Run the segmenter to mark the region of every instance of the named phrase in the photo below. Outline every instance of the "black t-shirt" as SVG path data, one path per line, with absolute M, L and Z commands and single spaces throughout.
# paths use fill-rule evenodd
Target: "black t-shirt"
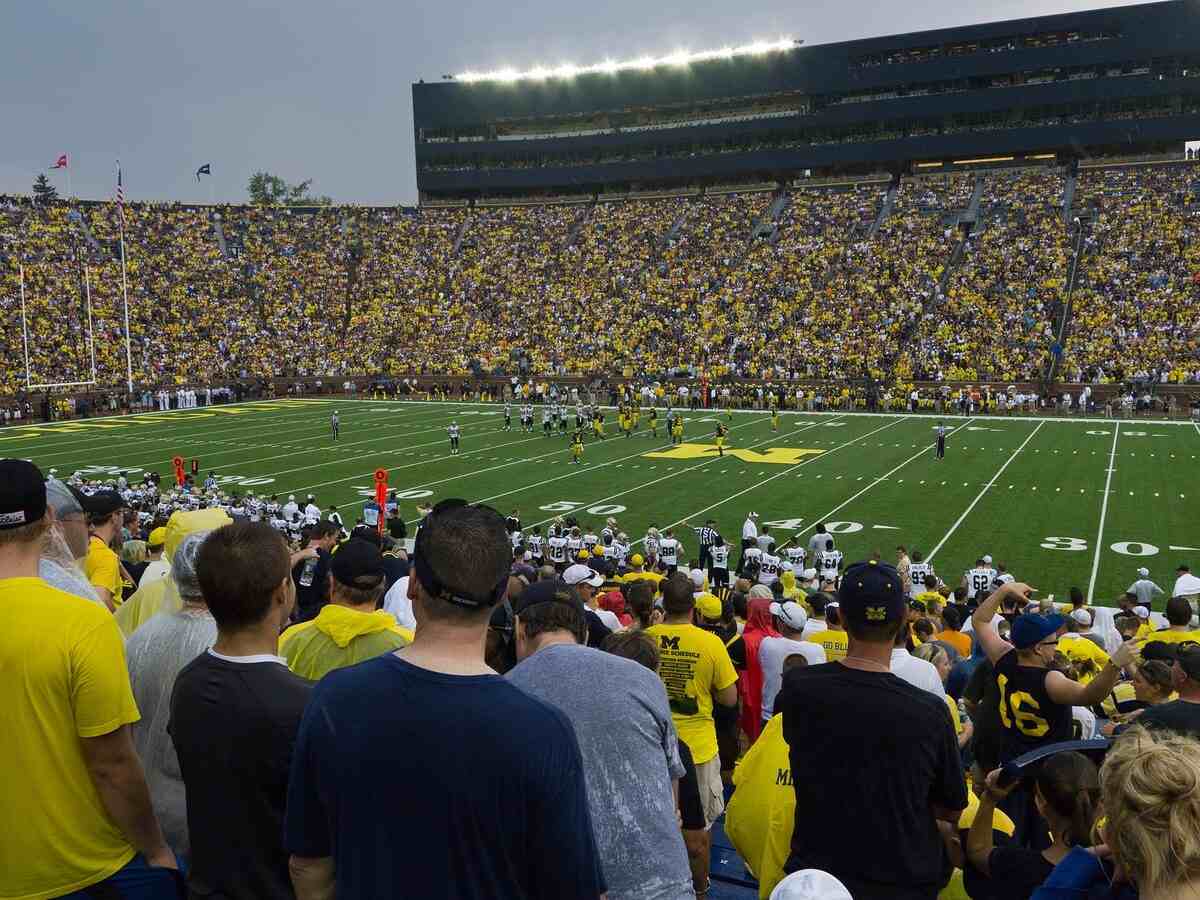
M 1006 762 L 1045 745 L 1071 740 L 1074 734 L 1071 706 L 1053 702 L 1046 689 L 1045 681 L 1050 669 L 1021 665 L 1018 660 L 1018 652 L 1014 647 L 995 663 L 995 680 L 999 693 L 999 711 L 1002 737 L 1001 762 Z
M 796 796 L 795 824 L 787 872 L 809 867 L 825 870 L 839 877 L 857 900 L 932 900 L 945 879 L 944 852 L 932 806 L 961 811 L 968 803 L 957 741 L 944 700 L 889 673 L 860 671 L 835 662 L 787 671 L 775 708 L 781 712 Z
M 407 531 L 406 525 L 403 517 L 398 516 L 386 518 L 386 528 L 390 537 L 397 540 L 402 540 L 406 537 Z
M 1167 729 L 1200 739 L 1200 703 L 1180 700 L 1156 705 L 1145 711 L 1134 721 L 1146 727 Z
M 316 685 L 297 737 L 288 796 L 284 844 L 299 856 L 335 858 L 336 894 L 342 900 L 403 897 L 449 900 L 550 900 L 597 897 L 605 891 L 588 805 L 582 758 L 571 723 L 559 710 L 528 695 L 496 675 L 464 676 L 432 672 L 388 654 L 328 674 Z
M 189 887 L 192 895 L 232 900 L 294 897 L 282 837 L 291 754 L 299 724 L 312 687 L 278 661 L 240 662 L 221 659 L 206 651 L 181 670 L 174 684 L 168 728 L 176 750 L 186 791 L 188 827 L 191 841 Z
M 316 617 L 322 607 L 328 602 L 330 589 L 329 574 L 332 555 L 324 548 L 317 548 L 317 565 L 313 575 L 312 585 L 306 586 L 300 583 L 305 564 L 309 560 L 302 560 L 291 570 L 296 587 L 296 606 L 294 617 L 298 622 L 311 620 Z
M 974 732 L 972 748 L 974 755 L 986 773 L 999 766 L 1003 739 L 1003 730 L 999 714 L 999 691 L 991 661 L 985 658 L 976 665 L 964 690 L 964 698 L 977 705 L 972 717 Z
M 993 848 L 988 860 L 989 875 L 985 882 L 988 900 L 1027 900 L 1054 870 L 1054 865 L 1047 861 L 1040 851 L 1021 847 L 1006 846 Z

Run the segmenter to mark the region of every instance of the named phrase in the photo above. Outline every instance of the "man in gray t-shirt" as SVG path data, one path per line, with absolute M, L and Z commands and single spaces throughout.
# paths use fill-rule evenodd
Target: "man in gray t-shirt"
M 585 646 L 587 630 L 584 607 L 576 591 L 550 581 L 532 584 L 515 603 L 518 664 L 506 677 L 523 691 L 558 708 L 572 722 L 583 758 L 589 807 L 609 900 L 680 900 L 694 896 L 688 858 L 677 819 L 673 782 L 684 774 L 665 688 L 655 673 L 632 661 Z

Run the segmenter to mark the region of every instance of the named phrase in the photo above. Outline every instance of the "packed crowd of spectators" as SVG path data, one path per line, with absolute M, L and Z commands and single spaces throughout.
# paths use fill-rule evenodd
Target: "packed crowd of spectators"
M 9 727 L 0 748 L 0 808 L 14 827 L 0 843 L 0 894 L 22 898 L 373 898 L 377 897 L 682 899 L 709 895 L 713 829 L 720 821 L 764 900 L 1175 898 L 1200 890 L 1200 581 L 1181 565 L 1168 592 L 1143 568 L 1114 607 L 1088 605 L 1078 590 L 1058 605 L 984 555 L 964 574 L 940 578 L 916 550 L 843 561 L 826 526 L 777 541 L 750 511 L 738 539 L 724 539 L 711 520 L 630 543 L 617 521 L 556 520 L 548 536 L 488 507 L 451 499 L 421 509 L 414 541 L 405 540 L 398 502 L 366 503 L 354 528 L 310 498 L 272 511 L 218 491 L 161 489 L 157 482 L 49 480 L 28 460 L 0 459 L 0 599 L 9 621 L 0 634 L 0 686 Z M 271 527 L 288 509 L 305 517 L 298 532 Z
M 904 178 L 895 185 L 891 213 L 878 221 L 890 189 L 874 183 L 572 205 L 402 209 L 125 206 L 131 370 L 136 386 L 163 387 L 254 377 L 491 373 L 522 357 L 531 370 L 559 375 L 705 368 L 714 376 L 853 378 L 869 374 L 888 383 L 921 377 L 1015 382 L 1040 376 L 1052 351 L 1062 350 L 1060 374 L 1082 381 L 1135 380 L 1182 383 L 1200 381 L 1200 262 L 1198 178 L 1194 165 L 1085 169 L 1078 179 L 1073 222 L 1063 219 L 1064 174 L 1053 169 L 983 172 L 979 216 L 965 240 L 953 217 L 969 205 L 975 178 L 965 174 Z M 5 197 L 0 206 L 0 394 L 11 394 L 25 379 L 19 272 L 23 269 L 32 382 L 89 381 L 94 353 L 97 382 L 111 386 L 125 382 L 125 332 L 117 214 L 113 204 L 45 205 Z M 1075 243 L 1081 244 L 1079 271 L 1062 348 L 1057 346 Z

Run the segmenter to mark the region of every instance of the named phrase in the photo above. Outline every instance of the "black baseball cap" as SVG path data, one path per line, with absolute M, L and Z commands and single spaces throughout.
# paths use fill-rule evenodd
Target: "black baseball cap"
M 110 489 L 105 489 L 94 492 L 89 495 L 81 493 L 79 497 L 81 505 L 86 513 L 93 516 L 106 516 L 120 509 L 130 507 L 118 491 Z
M 1176 660 L 1190 680 L 1200 682 L 1200 644 L 1188 641 L 1179 643 L 1176 648 Z
M 339 547 L 332 557 L 331 572 L 333 578 L 342 584 L 352 588 L 369 589 L 376 587 L 384 579 L 386 574 L 382 555 L 378 546 L 371 542 L 354 538 Z
M 0 460 L 0 530 L 10 530 L 37 522 L 46 515 L 47 505 L 45 478 L 37 466 L 26 460 L 7 458 Z
M 536 582 L 525 589 L 517 600 L 513 602 L 513 610 L 516 615 L 521 615 L 523 611 L 534 605 L 544 603 L 561 603 L 574 609 L 581 615 L 585 615 L 585 608 L 583 603 L 576 592 L 562 582 L 555 579 L 548 579 Z
M 894 566 L 875 560 L 853 564 L 844 572 L 838 594 L 839 609 L 843 620 L 852 627 L 890 624 L 903 622 L 907 615 L 907 602 L 900 577 Z

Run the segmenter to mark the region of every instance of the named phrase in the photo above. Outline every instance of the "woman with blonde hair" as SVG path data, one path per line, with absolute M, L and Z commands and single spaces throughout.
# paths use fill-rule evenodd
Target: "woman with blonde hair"
M 1171 732 L 1135 726 L 1120 736 L 1109 751 L 1099 776 L 1107 820 L 1103 828 L 1107 846 L 1119 872 L 1136 885 L 1140 900 L 1165 900 L 1200 897 L 1200 740 Z

